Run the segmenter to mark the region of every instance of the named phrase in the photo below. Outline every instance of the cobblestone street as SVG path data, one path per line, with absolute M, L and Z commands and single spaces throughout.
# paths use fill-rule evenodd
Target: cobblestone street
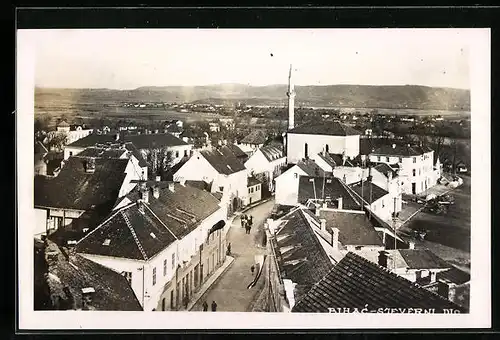
M 274 204 L 274 200 L 271 200 L 248 210 L 245 214 L 253 216 L 253 225 L 250 235 L 245 233 L 245 229 L 241 227 L 241 220 L 239 215 L 234 219 L 227 236 L 228 242 L 231 242 L 231 254 L 235 259 L 233 263 L 229 268 L 199 300 L 193 307 L 191 311 L 199 311 L 203 310 L 202 305 L 205 300 L 210 307 L 212 301 L 216 301 L 217 305 L 217 311 L 243 312 L 248 311 L 254 301 L 258 296 L 259 290 L 262 285 L 258 284 L 254 288 L 247 289 L 247 287 L 252 281 L 254 277 L 251 272 L 251 267 L 255 262 L 255 256 L 264 254 L 265 250 L 261 245 L 262 237 L 261 239 L 263 225 L 271 210 Z M 263 280 L 262 276 L 259 281 Z

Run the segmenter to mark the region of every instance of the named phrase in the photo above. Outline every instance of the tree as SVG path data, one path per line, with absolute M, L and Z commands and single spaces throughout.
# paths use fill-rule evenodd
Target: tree
M 68 136 L 64 133 L 57 132 L 59 133 L 56 133 L 50 134 L 48 139 L 47 146 L 50 148 L 48 149 L 53 148 L 60 150 L 67 144 L 68 140 Z
M 47 131 L 49 127 L 50 121 L 51 123 L 51 119 L 49 116 L 45 115 L 35 118 L 34 125 L 34 130 L 35 134 L 36 132 Z

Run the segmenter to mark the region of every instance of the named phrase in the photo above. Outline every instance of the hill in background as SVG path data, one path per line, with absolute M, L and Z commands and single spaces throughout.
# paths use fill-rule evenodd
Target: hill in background
M 189 102 L 232 105 L 239 103 L 250 105 L 263 105 L 284 106 L 287 101 L 286 95 L 287 85 L 252 86 L 239 84 L 220 84 L 222 85 L 188 86 L 142 87 L 132 90 L 92 89 L 59 89 L 37 88 L 35 92 L 35 105 L 48 101 L 55 101 L 63 105 L 106 104 L 110 105 L 125 102 Z M 470 91 L 462 89 L 442 88 L 413 85 L 397 86 L 347 85 L 336 85 L 314 86 L 296 86 L 296 106 L 332 107 L 373 108 L 397 109 L 401 108 L 470 111 Z

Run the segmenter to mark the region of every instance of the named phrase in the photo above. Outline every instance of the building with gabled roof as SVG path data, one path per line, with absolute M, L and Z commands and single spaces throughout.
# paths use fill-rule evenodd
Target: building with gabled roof
M 120 272 L 131 280 L 133 289 L 145 310 L 159 309 L 164 310 L 177 310 L 185 308 L 185 304 L 215 270 L 225 261 L 225 224 L 227 213 L 214 196 L 206 191 L 177 183 L 151 182 L 138 185 L 136 189 L 118 202 L 110 216 L 106 219 L 93 231 L 77 243 L 75 250 L 84 257 Z
M 362 210 L 361 202 L 342 181 L 337 178 L 333 177 L 307 176 L 301 176 L 299 180 L 298 193 L 298 203 L 303 204 L 309 207 L 314 207 L 319 204 L 321 205 L 324 203 L 329 207 L 333 207 L 339 210 L 352 210 L 357 211 Z
M 255 150 L 255 149 L 260 148 L 264 145 L 268 137 L 264 130 L 254 129 L 246 136 L 242 139 L 240 144 L 251 148 Z
M 113 270 L 73 253 L 68 253 L 60 248 L 52 241 L 46 240 L 44 244 L 44 255 L 47 266 L 45 279 L 48 285 L 48 292 L 51 304 L 48 309 L 63 310 L 86 310 L 109 311 L 141 311 L 142 308 L 126 278 Z M 37 268 L 35 263 L 35 275 L 43 275 L 44 268 Z
M 439 314 L 457 311 L 462 314 L 468 311 L 464 308 L 459 306 L 449 300 L 395 274 L 384 268 L 350 251 L 338 264 L 306 293 L 292 308 L 292 312 L 303 313 L 350 313 L 358 311 L 385 313 L 434 313 Z
M 266 183 L 270 191 L 274 191 L 275 184 L 274 179 L 280 175 L 283 167 L 286 165 L 286 157 L 282 148 L 275 146 L 265 146 L 256 150 L 249 159 L 245 162 L 245 166 L 250 172 L 259 177 L 262 181 Z
M 218 192 L 223 194 L 225 203 L 228 207 L 228 211 L 233 211 L 243 206 L 248 194 L 247 183 L 248 172 L 241 160 L 226 146 L 218 148 L 212 148 L 207 150 L 195 151 L 189 159 L 174 175 L 174 181 L 179 182 L 190 180 L 202 180 L 211 185 L 211 192 L 214 193 Z

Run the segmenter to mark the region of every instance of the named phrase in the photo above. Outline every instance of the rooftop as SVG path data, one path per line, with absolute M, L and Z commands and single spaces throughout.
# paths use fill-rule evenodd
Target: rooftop
M 245 159 L 248 158 L 248 154 L 241 149 L 241 148 L 234 144 L 231 143 L 227 145 L 227 147 L 236 157 L 241 159 L 241 158 Z
M 364 213 L 356 213 L 326 210 L 320 210 L 320 218 L 325 219 L 327 230 L 331 233 L 333 228 L 339 228 L 339 242 L 344 246 L 350 245 L 359 246 L 382 246 L 384 245 L 373 225 Z
M 250 134 L 245 137 L 241 142 L 243 144 L 249 144 L 260 145 L 265 143 L 267 139 L 267 136 L 265 132 L 261 130 L 253 130 Z
M 75 249 L 79 253 L 92 254 L 122 258 L 127 258 L 139 260 L 147 260 L 166 248 L 176 240 L 176 236 L 156 217 L 146 205 L 143 206 L 143 213 L 139 211 L 139 207 L 140 203 L 133 202 L 127 206 L 113 212 L 109 218 L 108 218 L 94 230 L 78 242 Z
M 374 169 L 381 173 L 388 178 L 390 173 L 392 176 L 392 178 L 395 178 L 397 176 L 397 172 L 393 170 L 390 166 L 385 163 L 381 163 L 377 165 L 372 168 Z
M 265 146 L 259 149 L 259 150 L 266 158 L 269 162 L 279 159 L 284 157 L 284 153 L 283 148 L 281 148 L 277 146 L 272 146 L 268 145 L 270 146 Z
M 321 135 L 340 136 L 361 135 L 360 132 L 352 128 L 337 121 L 331 122 L 315 121 L 317 122 L 310 122 L 296 127 L 288 131 L 289 134 L 304 134 Z
M 442 272 L 437 273 L 436 278 L 438 280 L 443 280 L 451 282 L 455 284 L 460 285 L 466 283 L 470 281 L 470 274 L 466 272 L 461 270 L 454 266 L 453 265 L 450 269 Z
M 370 311 L 375 311 L 381 308 L 415 308 L 434 309 L 434 313 L 444 313 L 444 309 L 454 309 L 466 313 L 465 309 L 391 272 L 384 268 L 349 251 L 345 257 L 300 300 L 296 304 L 291 311 L 296 312 L 329 312 L 329 308 L 342 309 L 347 308 L 360 310 L 366 307 Z
M 274 246 L 281 273 L 282 279 L 289 279 L 298 285 L 295 288 L 295 297 L 299 298 L 313 286 L 317 282 L 328 273 L 333 266 L 330 259 L 321 245 L 311 226 L 310 226 L 301 209 L 297 209 L 284 217 L 280 220 L 286 223 L 277 231 Z
M 357 194 L 365 200 L 365 202 L 372 202 L 372 203 L 385 196 L 388 195 L 388 191 L 383 189 L 371 182 L 367 181 L 363 181 L 363 184 L 359 181 L 348 186 Z M 386 202 L 386 204 L 390 204 L 392 202 Z
M 360 205 L 358 201 L 349 191 L 344 184 L 341 183 L 340 180 L 334 177 L 330 177 L 326 178 L 317 176 L 314 177 L 310 176 L 301 176 L 299 180 L 298 199 L 299 202 L 304 204 L 311 199 L 317 199 L 336 200 L 340 197 L 342 197 L 343 201 L 342 205 L 343 209 L 354 210 L 360 210 Z M 323 188 L 323 182 L 324 184 L 324 191 Z
M 188 144 L 169 133 L 141 134 L 125 134 L 121 133 L 118 141 L 131 142 L 139 149 L 145 149 L 186 145 Z M 91 147 L 98 143 L 104 144 L 110 142 L 117 142 L 116 138 L 116 134 L 90 134 L 68 145 L 71 147 Z
M 200 151 L 200 153 L 211 165 L 216 171 L 222 174 L 229 175 L 246 169 L 243 163 L 236 156 L 227 146 L 224 146 L 219 149 L 205 150 Z
M 248 187 L 254 186 L 262 183 L 256 178 L 254 177 L 248 177 L 247 186 Z
M 423 153 L 421 150 L 417 150 L 409 145 L 394 144 L 392 145 L 383 145 L 376 148 L 370 153 L 373 155 L 382 155 L 407 157 L 416 156 L 422 155 Z
M 439 257 L 431 251 L 427 249 L 399 249 L 398 251 L 403 258 L 406 264 L 407 268 L 412 269 L 440 269 L 449 268 L 452 266 L 450 264 Z
M 82 289 L 93 290 L 91 304 L 90 302 L 91 309 L 106 311 L 107 310 L 132 311 L 141 311 L 142 308 L 133 291 L 125 277 L 114 271 L 87 259 L 77 254 L 70 254 L 68 258 L 63 255 L 58 247 L 52 241 L 47 241 L 49 245 L 48 249 L 57 255 L 56 260 L 49 265 L 49 271 L 52 275 L 49 276 L 49 286 L 52 294 L 58 296 L 64 300 L 71 301 L 74 303 L 73 309 L 82 309 Z M 70 289 L 65 291 L 65 287 Z
M 325 175 L 325 173 L 313 160 L 309 159 L 303 159 L 305 160 L 300 160 L 296 165 L 302 170 L 309 176 L 321 176 Z
M 70 209 L 81 210 L 88 210 L 94 208 L 101 208 L 112 207 L 118 196 L 121 187 L 126 176 L 125 170 L 129 161 L 128 159 L 111 159 L 97 158 L 95 161 L 95 173 L 88 173 L 85 171 L 86 159 L 79 157 L 70 157 L 65 163 L 57 177 L 53 178 L 46 178 L 42 176 L 35 176 L 34 183 L 34 202 L 35 206 Z

